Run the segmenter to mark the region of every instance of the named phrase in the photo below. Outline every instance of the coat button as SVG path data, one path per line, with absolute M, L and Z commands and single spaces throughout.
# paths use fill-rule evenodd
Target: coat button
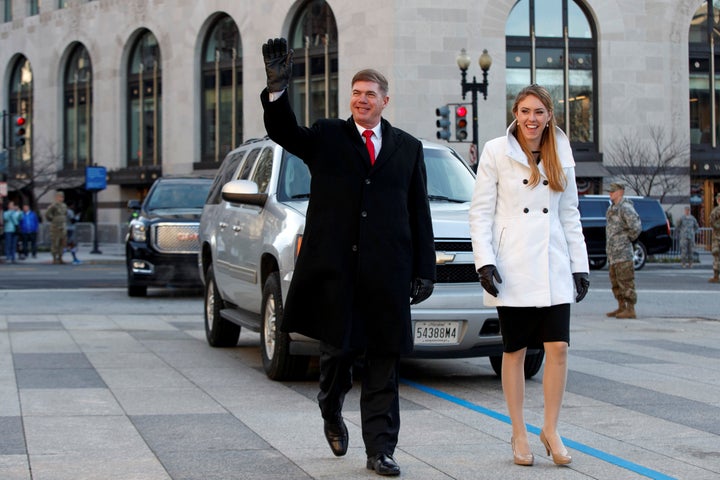
M 529 210 L 527 207 L 523 209 L 523 211 L 524 213 L 528 213 L 529 211 Z
M 371 181 L 370 179 L 365 179 L 365 184 L 368 185 L 372 182 Z
M 547 208 L 543 208 L 543 213 L 548 213 L 548 209 Z
M 352 245 L 352 250 L 353 252 L 357 252 L 358 248 L 357 245 Z
M 523 179 L 523 184 L 525 184 L 525 185 L 529 183 L 528 179 Z
M 365 218 L 367 217 L 367 213 L 368 212 L 364 211 L 362 212 L 361 213 L 361 217 Z
M 543 185 L 547 186 L 549 184 L 548 180 L 544 180 L 543 183 Z

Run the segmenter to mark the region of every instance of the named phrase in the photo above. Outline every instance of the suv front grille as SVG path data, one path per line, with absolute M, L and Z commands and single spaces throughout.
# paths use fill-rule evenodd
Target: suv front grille
M 446 264 L 444 265 L 437 265 L 436 268 L 437 283 L 465 283 L 478 282 L 478 275 L 474 268 L 474 264 Z
M 153 233 L 152 237 L 155 248 L 162 253 L 171 253 L 175 254 L 186 253 L 190 254 L 198 252 L 200 247 L 199 238 L 199 223 L 184 223 L 180 224 L 174 223 L 160 223 L 153 226 Z
M 474 283 L 478 281 L 478 276 L 473 263 L 454 263 L 457 259 L 457 253 L 467 253 L 472 252 L 472 242 L 460 239 L 443 239 L 435 241 L 435 248 L 436 252 L 443 252 L 452 256 L 453 260 L 449 263 L 440 263 L 436 265 L 436 274 L 438 283 Z M 467 259 L 467 255 L 462 256 Z

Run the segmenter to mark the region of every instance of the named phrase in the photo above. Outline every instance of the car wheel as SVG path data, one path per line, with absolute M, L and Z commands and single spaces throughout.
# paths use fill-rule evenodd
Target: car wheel
M 589 265 L 590 269 L 594 270 L 598 270 L 603 268 L 607 263 L 607 259 L 608 258 L 604 257 L 602 258 L 590 258 L 589 261 Z
M 263 287 L 261 339 L 261 351 L 263 367 L 268 378 L 275 380 L 289 380 L 299 378 L 306 373 L 309 361 L 309 356 L 290 355 L 289 351 L 290 339 L 288 334 L 280 331 L 279 326 L 282 319 L 283 311 L 282 297 L 279 274 L 275 272 L 269 275 Z
M 633 265 L 635 270 L 639 270 L 643 268 L 646 262 L 647 258 L 647 251 L 645 247 L 642 242 L 638 242 L 634 244 L 633 251 Z
M 543 349 L 538 351 L 534 351 L 526 354 L 524 365 L 524 374 L 526 379 L 529 379 L 538 373 L 542 365 L 544 358 L 544 353 Z M 497 356 L 490 356 L 489 359 L 492 367 L 497 376 L 501 378 L 502 372 L 502 355 Z
M 205 283 L 204 308 L 205 326 L 206 337 L 208 344 L 214 347 L 232 347 L 236 346 L 240 335 L 241 327 L 221 317 L 220 312 L 222 310 L 224 303 L 217 289 L 214 277 L 213 267 L 209 266 L 206 276 Z
M 134 285 L 128 284 L 127 289 L 127 293 L 129 297 L 145 297 L 147 294 L 147 286 Z

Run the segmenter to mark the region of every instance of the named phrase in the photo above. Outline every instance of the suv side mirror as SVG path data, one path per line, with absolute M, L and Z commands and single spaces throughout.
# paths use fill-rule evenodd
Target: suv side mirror
M 264 207 L 268 195 L 265 193 L 258 193 L 258 187 L 255 182 L 248 180 L 235 180 L 225 184 L 222 189 L 222 199 L 231 203 L 255 205 L 255 206 Z

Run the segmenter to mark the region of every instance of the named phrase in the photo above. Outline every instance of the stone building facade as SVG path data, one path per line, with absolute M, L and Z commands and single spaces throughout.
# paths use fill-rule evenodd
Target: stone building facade
M 484 76 L 476 60 L 485 48 L 493 60 L 487 74 L 487 99 L 480 94 L 477 103 L 477 138 L 473 139 L 480 149 L 486 140 L 503 134 L 509 121 L 508 105 L 520 83 L 553 81 L 563 127 L 570 125 L 582 193 L 599 193 L 622 173 L 648 177 L 648 165 L 622 166 L 621 139 L 664 142 L 671 138 L 678 157 L 660 173 L 675 180 L 668 187 L 656 182 L 652 192 L 672 212 L 691 202 L 701 224 L 720 185 L 720 161 L 717 156 L 717 134 L 704 139 L 701 130 L 717 131 L 712 108 L 692 109 L 708 101 L 705 97 L 693 98 L 693 86 L 703 89 L 703 49 L 699 47 L 697 71 L 692 72 L 691 26 L 703 21 L 697 13 L 707 3 L 696 0 L 552 0 L 544 11 L 531 0 L 458 0 L 448 3 L 425 0 L 367 0 L 361 3 L 313 0 L 276 0 L 269 2 L 213 0 L 0 0 L 0 105 L 10 124 L 18 114 L 28 118 L 25 146 L 6 145 L 8 195 L 25 202 L 33 191 L 41 210 L 50 202 L 53 188 L 63 189 L 86 211 L 93 200 L 84 189 L 84 167 L 91 165 L 106 166 L 108 187 L 97 193 L 98 224 L 121 224 L 127 217 L 125 206 L 129 199 L 141 198 L 157 175 L 212 174 L 225 152 L 244 140 L 265 135 L 259 95 L 265 81 L 260 45 L 270 37 L 285 36 L 295 45 L 297 66 L 294 99 L 300 120 L 309 122 L 323 114 L 349 116 L 350 79 L 360 68 L 375 67 L 389 77 L 391 101 L 384 114 L 393 124 L 419 137 L 434 139 L 437 133 L 435 108 L 448 104 L 470 104 L 471 94 L 462 99 L 457 55 L 464 48 L 471 59 L 466 80 L 480 82 Z M 451 143 L 461 155 L 469 158 L 472 142 Z M 662 133 L 656 138 L 646 133 L 649 126 Z M 8 144 L 13 138 L 12 128 L 6 128 Z

